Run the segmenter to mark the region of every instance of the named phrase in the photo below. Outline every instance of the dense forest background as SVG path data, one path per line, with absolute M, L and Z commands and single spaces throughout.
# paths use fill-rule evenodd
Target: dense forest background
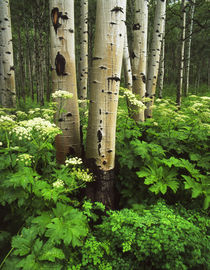
M 159 1 L 136 0 L 0 0 L 0 222 L 0 270 L 163 270 L 210 270 L 210 220 L 209 216 L 210 196 L 209 172 L 210 166 L 210 46 L 210 2 L 206 0 Z M 9 6 L 11 11 L 11 28 L 10 21 Z
M 28 96 L 42 105 L 45 100 L 50 101 L 51 88 L 50 77 L 51 76 L 50 67 L 49 12 L 48 1 L 28 1 L 24 0 L 20 1 L 11 0 L 11 6 L 12 28 L 14 52 L 14 57 L 16 73 L 16 84 L 18 100 L 25 100 Z M 209 16 L 209 2 L 204 0 L 198 0 L 195 4 L 195 12 L 193 22 L 193 26 L 190 71 L 190 93 L 201 93 L 206 89 L 204 86 L 210 87 L 210 61 L 209 57 L 210 53 L 209 45 L 210 41 L 209 31 L 210 27 Z M 179 2 L 167 1 L 165 40 L 165 76 L 164 81 L 165 87 L 164 96 L 175 95 L 179 76 L 181 36 L 182 25 L 180 4 Z M 91 66 L 91 57 L 93 49 L 94 39 L 95 23 L 96 1 L 92 0 L 89 3 L 89 66 Z M 80 0 L 75 0 L 75 13 L 76 55 L 77 71 L 79 70 L 80 46 Z M 128 29 L 128 39 L 130 51 L 132 46 L 132 32 L 134 13 L 134 0 L 129 0 L 127 7 L 127 18 L 126 22 Z M 155 6 L 155 1 L 150 1 L 149 12 L 148 47 L 151 45 Z M 187 9 L 186 43 L 189 39 L 190 16 L 191 6 L 189 1 Z M 185 52 L 185 64 L 187 58 Z M 184 49 L 187 50 L 187 45 Z

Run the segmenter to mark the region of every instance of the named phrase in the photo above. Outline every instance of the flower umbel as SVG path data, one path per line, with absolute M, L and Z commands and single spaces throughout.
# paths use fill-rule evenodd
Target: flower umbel
M 62 99 L 72 98 L 73 96 L 73 94 L 68 92 L 68 91 L 59 90 L 55 92 L 52 94 L 53 99 L 54 98 L 64 98 Z

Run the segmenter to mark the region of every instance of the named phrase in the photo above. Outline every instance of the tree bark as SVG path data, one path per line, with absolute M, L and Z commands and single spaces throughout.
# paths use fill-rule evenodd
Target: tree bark
M 163 33 L 163 37 L 161 45 L 161 54 L 160 58 L 159 75 L 159 98 L 162 98 L 163 94 L 164 77 L 165 73 L 165 21 L 164 19 Z
M 87 95 L 88 75 L 88 0 L 81 0 L 81 12 L 80 23 L 81 27 L 80 36 L 80 57 L 79 68 L 80 74 L 79 93 L 79 98 L 82 100 L 87 100 Z M 86 103 L 82 103 L 82 107 L 86 107 Z
M 182 13 L 182 25 L 181 42 L 181 46 L 180 61 L 179 78 L 179 80 L 177 90 L 177 95 L 176 102 L 179 107 L 181 106 L 182 91 L 183 85 L 184 68 L 184 64 L 185 58 L 184 59 L 185 44 L 186 20 L 186 0 L 182 0 L 182 9 L 181 7 Z
M 91 74 L 90 89 L 90 101 L 88 127 L 87 133 L 86 156 L 89 165 L 96 175 L 96 190 L 92 191 L 88 190 L 88 194 L 92 200 L 102 201 L 108 208 L 113 208 L 114 203 L 113 194 L 113 173 L 115 158 L 115 148 L 116 122 L 118 99 L 123 52 L 125 25 L 124 26 L 126 11 L 126 0 L 98 0 L 97 3 L 96 24 L 96 28 L 94 48 L 93 62 Z
M 148 0 L 136 0 L 135 5 L 135 19 L 133 27 L 133 33 L 134 39 L 133 43 L 132 62 L 133 87 L 133 93 L 138 96 L 139 100 L 145 97 L 146 89 L 146 77 L 147 55 L 147 43 L 148 21 Z M 139 108 L 134 106 L 134 112 L 133 117 L 135 121 L 144 121 L 144 110 L 139 110 Z
M 132 75 L 131 64 L 129 52 L 128 43 L 127 31 L 127 27 L 125 25 L 125 35 L 124 40 L 123 57 L 123 63 L 124 71 L 125 83 L 125 87 L 131 91 L 132 91 Z
M 185 96 L 187 96 L 189 91 L 189 81 L 190 69 L 191 53 L 191 46 L 192 38 L 193 22 L 195 6 L 195 0 L 192 2 L 191 3 L 191 10 L 190 23 L 189 36 L 187 51 L 186 68 L 186 77 L 185 92 Z
M 11 21 L 9 1 L 7 0 L 2 0 L 1 2 L 0 15 L 0 106 L 7 107 L 15 107 L 16 105 L 16 97 L 15 82 L 15 78 L 13 58 L 13 47 L 12 40 L 11 25 Z
M 163 30 L 165 21 L 166 5 L 166 0 L 157 0 L 157 3 L 155 11 L 155 16 L 153 34 L 150 59 L 148 68 L 147 89 L 147 95 L 151 100 L 151 101 L 147 103 L 147 109 L 145 110 L 145 114 L 146 118 L 151 118 L 152 116 L 152 110 L 151 106 L 153 105 L 154 101 L 155 94 L 159 68 L 160 57 L 161 49 L 161 45 L 163 37 Z
M 73 98 L 63 100 L 63 112 L 58 111 L 55 117 L 58 124 L 62 131 L 62 134 L 56 137 L 56 157 L 58 163 L 64 163 L 66 156 L 80 156 L 80 127 L 77 93 L 76 79 L 75 56 L 74 31 L 74 0 L 52 0 L 50 3 L 50 12 L 51 22 L 50 26 L 51 42 L 51 58 L 52 80 L 53 93 L 58 90 L 63 90 L 73 94 Z M 57 108 L 61 107 L 60 102 Z

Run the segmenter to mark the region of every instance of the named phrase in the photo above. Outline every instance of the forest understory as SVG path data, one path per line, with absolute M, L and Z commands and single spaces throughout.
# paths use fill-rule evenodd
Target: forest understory
M 0 270 L 169 270 L 210 270 L 210 220 L 209 216 L 210 196 L 210 151 L 210 62 L 209 37 L 210 23 L 209 16 L 210 2 L 203 0 L 183 1 L 161 0 L 154 1 L 140 0 L 35 0 L 0 0 Z

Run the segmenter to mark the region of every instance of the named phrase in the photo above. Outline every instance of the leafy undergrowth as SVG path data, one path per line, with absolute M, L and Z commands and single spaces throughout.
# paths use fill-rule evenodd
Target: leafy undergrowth
M 152 269 L 206 269 L 210 267 L 209 256 L 209 219 L 207 215 L 210 193 L 208 181 L 209 171 L 209 112 L 210 98 L 190 96 L 180 110 L 169 100 L 157 100 L 154 110 L 154 118 L 138 125 L 128 117 L 124 102 L 120 102 L 118 117 L 117 144 L 117 157 L 118 191 L 120 195 L 120 206 L 123 210 L 107 212 L 101 203 L 92 203 L 82 198 L 81 194 L 87 182 L 93 181 L 93 177 L 83 165 L 82 160 L 77 158 L 69 158 L 64 165 L 57 165 L 55 160 L 54 137 L 61 132 L 52 122 L 54 110 L 43 108 L 35 108 L 26 112 L 14 111 L 7 115 L 4 110 L 0 110 L 0 217 L 2 221 L 0 225 L 0 269 L 13 270 L 59 269 L 64 270 L 113 270 L 122 269 L 127 270 Z
M 210 97 L 200 97 L 191 95 L 184 103 L 181 109 L 178 109 L 172 101 L 168 100 L 156 100 L 154 107 L 154 115 L 153 119 L 149 119 L 145 122 L 137 125 L 128 116 L 125 110 L 121 110 L 118 115 L 117 151 L 118 173 L 120 181 L 119 185 L 119 189 L 123 199 L 122 203 L 128 203 L 128 205 L 142 201 L 142 199 L 163 197 L 169 201 L 173 199 L 173 203 L 179 201 L 188 207 L 194 205 L 203 204 L 204 209 L 209 208 L 210 198 L 209 171 L 210 165 L 210 155 L 209 151 L 210 139 Z

